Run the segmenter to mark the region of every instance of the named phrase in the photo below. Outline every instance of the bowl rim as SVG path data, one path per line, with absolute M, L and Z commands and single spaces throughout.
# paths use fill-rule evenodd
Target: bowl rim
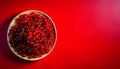
M 7 30 L 7 42 L 9 47 L 14 54 L 20 58 L 24 60 L 33 61 L 39 60 L 47 56 L 51 53 L 54 48 L 56 44 L 57 38 L 57 33 L 56 26 L 54 22 L 50 16 L 49 16 L 45 13 L 41 11 L 37 10 L 27 10 L 25 11 L 24 11 L 15 16 L 10 23 Z M 19 17 L 19 16 L 23 14 L 28 14 L 33 12 L 38 13 L 39 13 L 44 15 L 48 17 L 52 23 L 53 26 L 55 31 L 55 38 L 54 43 L 51 49 L 48 53 L 45 54 L 40 57 L 36 58 L 32 58 L 30 59 L 26 57 L 22 57 L 21 55 L 17 54 L 17 52 L 15 52 L 13 48 L 12 48 L 10 43 L 9 42 L 10 40 L 8 34 L 10 31 L 11 27 L 15 25 L 15 19 Z

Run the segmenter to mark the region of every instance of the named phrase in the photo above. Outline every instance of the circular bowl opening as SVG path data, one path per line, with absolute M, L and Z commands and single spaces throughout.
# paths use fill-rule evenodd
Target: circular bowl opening
M 14 54 L 20 58 L 25 60 L 32 61 L 38 60 L 43 58 L 47 56 L 53 49 L 55 45 L 57 36 L 57 33 L 55 25 L 52 19 L 46 14 L 40 11 L 36 10 L 27 10 L 29 11 L 25 11 L 19 14 L 14 18 L 13 19 L 10 24 L 8 28 L 7 35 L 7 40 L 9 47 Z

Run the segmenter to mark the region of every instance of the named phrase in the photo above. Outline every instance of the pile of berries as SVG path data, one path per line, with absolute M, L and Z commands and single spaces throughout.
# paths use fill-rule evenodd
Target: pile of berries
M 28 59 L 34 58 L 38 58 L 45 54 L 47 54 L 52 48 L 54 44 L 56 36 L 55 29 L 55 28 L 51 20 L 45 15 L 41 13 L 38 13 L 32 12 L 28 14 L 22 14 L 17 18 L 15 20 L 15 25 L 11 27 L 8 34 L 9 40 L 9 42 L 11 46 L 17 54 L 21 55 L 19 56 L 30 58 Z

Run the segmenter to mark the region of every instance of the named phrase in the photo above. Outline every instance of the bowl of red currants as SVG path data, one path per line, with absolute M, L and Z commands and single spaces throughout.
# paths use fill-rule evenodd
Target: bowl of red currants
M 13 19 L 10 24 L 8 28 L 7 35 L 7 40 L 9 47 L 14 54 L 20 58 L 25 60 L 32 61 L 38 60 L 43 58 L 47 56 L 49 54 L 50 54 L 54 47 L 56 42 L 57 34 L 55 25 L 52 19 L 46 14 L 40 11 L 36 10 L 27 10 L 29 11 L 25 11 L 19 14 L 14 18 Z

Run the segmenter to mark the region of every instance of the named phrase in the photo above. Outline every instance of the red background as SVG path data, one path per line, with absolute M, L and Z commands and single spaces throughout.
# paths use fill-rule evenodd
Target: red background
M 58 0 L 17 0 L 13 1 L 7 0 L 0 0 L 0 69 L 51 69 L 120 69 L 120 18 L 120 0 Z M 29 9 L 33 9 L 42 11 L 46 13 L 52 18 L 55 23 L 57 30 L 57 36 L 58 36 L 56 45 L 54 49 L 51 53 L 51 54 L 41 60 L 33 62 L 31 62 L 21 61 L 16 59 L 11 56 L 12 55 L 9 51 L 9 49 L 6 40 L 6 36 L 7 28 L 10 22 L 15 15 L 21 12 L 27 10 L 31 10 Z

